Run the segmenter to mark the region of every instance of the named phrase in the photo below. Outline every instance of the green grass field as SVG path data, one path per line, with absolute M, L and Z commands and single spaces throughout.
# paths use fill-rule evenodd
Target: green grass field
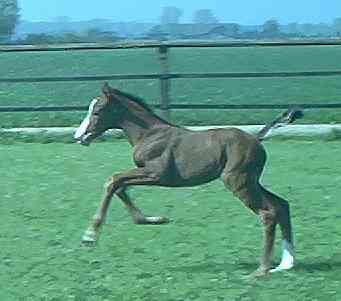
M 263 180 L 266 186 L 289 200 L 291 205 L 297 252 L 297 266 L 293 271 L 279 273 L 252 282 L 244 277 L 256 268 L 261 248 L 261 227 L 258 219 L 225 189 L 220 181 L 197 187 L 176 189 L 152 187 L 141 187 L 131 190 L 132 195 L 147 214 L 165 215 L 173 219 L 171 224 L 160 226 L 137 226 L 132 223 L 130 217 L 118 200 L 114 199 L 101 239 L 96 248 L 80 247 L 80 238 L 97 207 L 103 191 L 103 184 L 109 176 L 132 166 L 131 149 L 127 142 L 121 140 L 111 143 L 95 143 L 88 149 L 75 144 L 22 144 L 0 145 L 1 169 L 1 194 L 0 211 L 1 215 L 0 250 L 0 301 L 23 300 L 28 301 L 49 300 L 53 301 L 78 300 L 101 301 L 110 300 L 183 301 L 187 300 L 204 301 L 262 300 L 323 301 L 339 300 L 341 295 L 341 242 L 340 238 L 341 208 L 341 181 L 340 141 L 330 142 L 265 142 L 269 156 Z M 280 236 L 278 235 L 275 256 L 275 263 L 280 259 Z
M 332 77 L 261 79 L 227 79 L 175 80 L 171 81 L 171 99 L 173 103 L 183 103 L 270 104 L 321 103 L 332 103 L 341 101 L 341 76 Z M 341 54 L 339 46 L 324 46 L 320 47 L 221 48 L 170 49 L 170 72 L 264 72 L 341 70 Z M 22 53 L 2 53 L 0 57 L 0 77 L 68 76 L 155 73 L 159 71 L 156 49 L 127 49 L 125 50 L 101 51 Z M 87 105 L 91 99 L 99 94 L 102 82 L 74 82 L 72 83 L 0 84 L 0 105 Z M 172 118 L 175 122 L 188 125 L 213 124 L 242 124 L 261 123 L 272 118 L 274 112 L 262 111 L 221 111 L 215 110 L 198 111 L 174 111 Z M 82 113 L 39 113 L 31 114 L 23 113 L 9 114 L 1 113 L 0 127 L 41 126 L 73 126 L 78 124 L 82 117 Z M 159 102 L 159 82 L 155 80 L 140 80 L 136 81 L 120 80 L 110 83 L 115 87 L 140 96 L 151 104 Z M 306 117 L 302 122 L 308 123 L 329 122 L 341 122 L 341 118 L 338 110 L 315 110 L 307 112 Z

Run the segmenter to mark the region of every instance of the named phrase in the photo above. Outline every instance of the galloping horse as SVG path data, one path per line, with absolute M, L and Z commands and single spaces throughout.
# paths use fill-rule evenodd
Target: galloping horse
M 263 224 L 265 236 L 264 249 L 259 268 L 255 271 L 254 275 L 259 276 L 272 272 L 292 268 L 294 264 L 294 253 L 292 229 L 288 202 L 264 188 L 259 181 L 266 159 L 266 154 L 261 141 L 270 130 L 280 124 L 290 123 L 303 115 L 301 111 L 289 110 L 265 127 L 255 136 L 235 128 L 219 129 L 200 131 L 192 131 L 172 124 L 157 116 L 140 98 L 112 88 L 106 82 L 102 89 L 103 95 L 93 100 L 90 105 L 88 114 L 77 130 L 74 137 L 83 145 L 88 145 L 97 137 L 108 129 L 114 128 L 123 130 L 127 136 L 130 143 L 134 148 L 133 156 L 136 168 L 112 176 L 106 186 L 106 192 L 98 211 L 95 215 L 91 224 L 82 238 L 83 243 L 93 244 L 98 240 L 101 226 L 105 218 L 111 199 L 114 194 L 122 200 L 136 224 L 161 224 L 169 222 L 168 218 L 156 216 L 145 216 L 141 210 L 134 204 L 127 193 L 127 187 L 137 185 L 156 185 L 168 187 L 182 187 L 199 185 L 211 181 L 220 177 L 227 188 L 255 213 L 259 215 Z M 271 256 L 273 249 L 276 224 L 280 225 L 283 241 L 283 254 L 279 266 L 271 270 Z

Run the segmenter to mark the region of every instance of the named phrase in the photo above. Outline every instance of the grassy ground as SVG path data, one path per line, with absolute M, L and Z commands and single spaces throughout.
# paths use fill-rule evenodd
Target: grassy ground
M 328 103 L 341 101 L 340 76 L 320 78 L 242 79 L 172 80 L 171 98 L 174 103 L 276 104 L 313 103 Z M 320 47 L 224 48 L 170 49 L 170 72 L 253 72 L 341 70 L 341 53 L 338 46 L 334 47 Z M 155 50 L 147 49 L 130 50 L 39 53 L 5 53 L 0 55 L 0 77 L 68 76 L 87 75 L 130 74 L 155 73 L 159 71 L 159 64 Z M 0 105 L 87 105 L 93 97 L 99 94 L 101 82 L 76 82 L 73 83 L 0 84 Z M 176 111 L 172 116 L 173 121 L 184 124 L 239 124 L 262 123 L 269 118 L 272 113 L 259 111 L 187 111 Z M 68 126 L 77 124 L 83 114 L 75 113 L 41 113 L 29 114 L 25 113 L 9 114 L 1 113 L 0 127 L 30 126 Z M 111 83 L 116 87 L 142 97 L 150 104 L 159 102 L 159 81 L 147 80 L 132 81 L 122 80 Z M 310 111 L 302 122 L 341 122 L 340 114 L 336 110 Z
M 161 226 L 137 226 L 132 223 L 128 214 L 115 198 L 98 247 L 91 249 L 80 246 L 80 237 L 97 207 L 102 194 L 103 184 L 109 176 L 132 166 L 130 146 L 124 141 L 110 143 L 98 143 L 86 148 L 73 144 L 24 144 L 0 145 L 1 175 L 0 189 L 2 195 L 0 204 L 1 222 L 0 245 L 0 301 L 23 300 L 79 300 L 128 300 L 173 300 L 231 301 L 236 300 L 282 300 L 305 301 L 338 300 L 341 293 L 341 244 L 340 240 L 341 204 L 339 197 L 341 193 L 340 179 L 341 161 L 337 160 L 341 146 L 341 142 L 265 142 L 269 157 L 263 181 L 269 188 L 290 200 L 297 247 L 297 266 L 295 270 L 276 274 L 256 281 L 247 280 L 245 276 L 255 269 L 261 249 L 261 229 L 257 218 L 227 191 L 219 181 L 195 188 L 168 189 L 155 187 L 142 187 L 131 190 L 132 195 L 147 214 L 158 214 L 168 216 L 174 221 L 170 224 Z M 278 262 L 280 255 L 279 236 L 274 260 Z

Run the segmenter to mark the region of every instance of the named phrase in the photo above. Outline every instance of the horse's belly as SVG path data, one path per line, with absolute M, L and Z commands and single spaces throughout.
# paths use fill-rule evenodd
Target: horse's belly
M 222 172 L 223 167 L 217 161 L 211 160 L 202 161 L 198 160 L 188 160 L 185 162 L 177 162 L 170 169 L 169 186 L 194 186 L 203 184 L 214 180 L 220 176 Z

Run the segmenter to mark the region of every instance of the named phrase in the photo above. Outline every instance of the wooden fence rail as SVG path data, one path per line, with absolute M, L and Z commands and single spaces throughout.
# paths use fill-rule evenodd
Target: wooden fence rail
M 34 77 L 12 78 L 0 78 L 0 83 L 26 83 L 49 82 L 59 82 L 82 81 L 92 81 L 115 80 L 120 80 L 124 79 L 133 80 L 158 79 L 160 80 L 177 79 L 192 79 L 215 78 L 260 78 L 305 77 L 318 77 L 341 76 L 341 70 L 337 70 L 335 71 L 314 71 L 292 72 L 266 72 L 262 73 L 254 72 L 233 73 L 225 72 L 217 73 L 219 72 L 211 73 L 175 73 L 153 74 L 120 74 L 96 76 L 80 76 L 58 77 Z
M 165 118 L 169 118 L 169 110 L 174 109 L 284 109 L 295 105 L 270 105 L 266 104 L 252 105 L 242 104 L 238 105 L 228 104 L 212 104 L 208 105 L 200 104 L 171 104 L 169 95 L 170 93 L 170 79 L 192 79 L 215 78 L 262 78 L 317 77 L 341 76 L 341 70 L 308 71 L 288 72 L 242 72 L 236 73 L 232 72 L 196 73 L 169 73 L 169 49 L 173 48 L 218 47 L 274 47 L 317 46 L 341 46 L 341 40 L 337 40 L 320 40 L 268 42 L 217 42 L 207 41 L 185 42 L 181 41 L 169 42 L 114 43 L 104 44 L 82 44 L 50 45 L 38 46 L 32 45 L 0 46 L 0 61 L 1 59 L 1 53 L 16 52 L 68 51 L 130 49 L 145 48 L 154 48 L 158 50 L 157 54 L 160 62 L 160 73 L 156 74 L 119 74 L 95 76 L 42 77 L 0 78 L 0 83 L 28 83 L 51 82 L 90 81 L 119 80 L 125 79 L 128 80 L 156 79 L 160 81 L 160 103 L 152 107 L 161 109 L 162 113 Z M 48 106 L 30 107 L 0 106 L 0 112 L 28 112 L 71 111 L 83 111 L 88 109 L 84 106 Z M 341 108 L 341 102 L 327 104 L 294 104 L 302 108 L 321 109 Z
M 341 39 L 330 39 L 326 40 L 313 40 L 279 41 L 261 41 L 257 42 L 241 41 L 236 42 L 216 41 L 169 41 L 165 42 L 155 41 L 109 43 L 88 43 L 66 44 L 35 45 L 0 45 L 0 52 L 32 52 L 39 51 L 37 52 L 48 51 L 76 51 L 99 50 L 127 49 L 148 48 L 158 48 L 162 47 L 167 48 L 186 48 L 209 47 L 209 48 L 216 47 L 273 47 L 320 46 L 341 46 Z
M 317 104 L 304 104 L 298 103 L 296 104 L 257 104 L 251 105 L 241 104 L 242 105 L 225 104 L 170 104 L 168 108 L 170 109 L 183 110 L 193 109 L 204 110 L 210 109 L 229 110 L 248 110 L 252 109 L 263 110 L 286 109 L 290 107 L 297 107 L 303 109 L 341 109 L 341 103 Z M 85 106 L 0 106 L 0 112 L 59 112 L 82 111 L 87 111 L 89 107 Z M 158 109 L 163 109 L 159 103 L 154 105 L 149 105 L 153 108 Z

